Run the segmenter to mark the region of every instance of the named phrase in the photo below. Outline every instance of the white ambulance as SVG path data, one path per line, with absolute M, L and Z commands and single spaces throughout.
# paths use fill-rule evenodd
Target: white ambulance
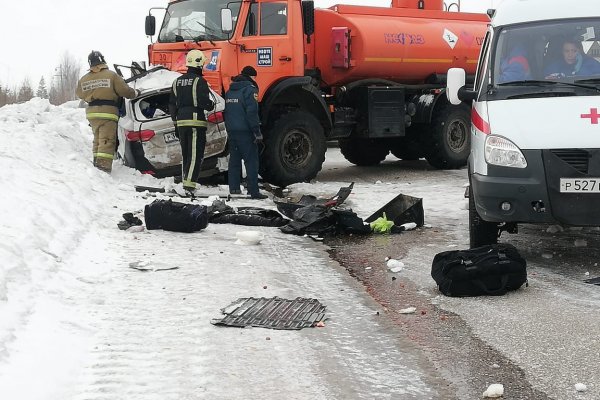
M 600 226 L 600 61 L 600 0 L 503 0 L 496 10 L 488 10 L 492 19 L 483 44 L 473 87 L 465 88 L 465 71 L 461 69 L 448 70 L 447 96 L 452 104 L 472 103 L 471 151 L 468 164 L 470 185 L 469 196 L 470 247 L 496 243 L 501 231 L 516 232 L 517 223 L 548 223 L 581 226 Z

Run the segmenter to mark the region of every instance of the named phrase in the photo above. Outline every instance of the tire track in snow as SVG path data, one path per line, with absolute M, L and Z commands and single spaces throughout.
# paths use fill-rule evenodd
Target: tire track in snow
M 300 237 L 284 235 L 274 228 L 259 228 L 267 236 L 260 246 L 234 246 L 235 232 L 246 228 L 232 225 L 210 225 L 206 230 L 191 235 L 157 231 L 133 234 L 113 230 L 103 232 L 108 238 L 107 248 L 117 251 L 111 279 L 101 284 L 98 294 L 103 300 L 88 303 L 98 330 L 90 357 L 82 372 L 76 399 L 199 399 L 265 398 L 284 399 L 362 399 L 383 398 L 424 399 L 437 398 L 427 384 L 432 371 L 421 370 L 422 362 L 412 351 L 409 344 L 399 339 L 383 316 L 376 316 L 377 306 L 343 268 L 330 261 L 324 249 Z M 212 326 L 210 320 L 221 316 L 219 310 L 238 297 L 315 297 L 327 306 L 326 328 L 295 331 L 277 331 L 258 328 L 239 329 Z M 151 262 L 179 266 L 175 271 L 141 272 L 127 267 L 130 262 L 147 259 Z

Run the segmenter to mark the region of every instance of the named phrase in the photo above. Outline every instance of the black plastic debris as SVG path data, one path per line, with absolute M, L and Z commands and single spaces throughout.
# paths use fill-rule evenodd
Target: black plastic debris
M 399 226 L 406 223 L 413 222 L 419 227 L 424 225 L 424 215 L 422 199 L 402 194 L 400 194 L 389 202 L 366 219 L 365 222 L 369 223 L 374 221 L 385 213 L 388 220 L 393 221 L 395 226 Z
M 596 277 L 596 278 L 585 279 L 584 282 L 586 283 L 600 286 L 600 277 Z
M 282 214 L 291 219 L 294 219 L 293 213 L 300 208 L 310 206 L 320 206 L 327 208 L 338 206 L 346 200 L 350 194 L 354 185 L 353 181 L 349 186 L 340 188 L 334 196 L 326 198 L 318 198 L 313 195 L 303 195 L 298 201 L 292 201 L 289 199 L 273 199 L 278 209 Z
M 279 298 L 278 296 L 271 298 L 241 298 L 220 311 L 227 316 L 221 319 L 215 319 L 211 321 L 212 324 L 236 327 L 245 327 L 250 326 L 281 330 L 297 330 L 309 327 L 313 327 L 319 322 L 324 320 L 326 306 L 322 305 L 318 300 L 309 298 L 303 298 L 299 297 L 293 300 Z
M 133 213 L 127 212 L 129 213 L 126 213 L 122 214 L 123 220 L 122 220 L 116 224 L 120 230 L 126 230 L 133 226 L 136 226 L 143 225 L 143 223 L 139 218 L 134 216 Z

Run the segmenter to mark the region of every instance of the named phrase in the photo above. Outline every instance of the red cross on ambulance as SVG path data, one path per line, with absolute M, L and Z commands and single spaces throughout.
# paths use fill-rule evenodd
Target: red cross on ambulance
M 598 123 L 600 119 L 600 115 L 597 108 L 591 108 L 589 114 L 581 114 L 581 118 L 590 118 L 590 122 L 595 125 L 598 124 Z

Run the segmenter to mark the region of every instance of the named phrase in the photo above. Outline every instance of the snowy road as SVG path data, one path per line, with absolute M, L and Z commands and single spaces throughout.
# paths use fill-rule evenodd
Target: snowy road
M 428 356 L 440 369 L 445 377 L 454 383 L 459 398 L 471 399 L 477 388 L 493 383 L 505 383 L 505 399 L 543 399 L 545 395 L 560 400 L 600 398 L 600 371 L 597 366 L 600 355 L 600 287 L 584 283 L 583 279 L 600 276 L 600 230 L 596 228 L 568 229 L 555 233 L 546 232 L 547 226 L 521 226 L 519 235 L 503 234 L 501 240 L 515 245 L 528 261 L 529 287 L 506 296 L 463 299 L 449 298 L 439 294 L 430 275 L 432 258 L 438 252 L 468 247 L 468 215 L 463 185 L 467 182 L 466 171 L 434 171 L 424 162 L 400 162 L 391 157 L 378 168 L 348 167 L 344 161 L 331 158 L 318 178 L 322 180 L 354 180 L 362 190 L 355 190 L 354 201 L 360 208 L 365 202 L 359 202 L 362 192 L 386 186 L 395 192 L 382 199 L 401 193 L 424 198 L 425 220 L 432 228 L 385 238 L 373 237 L 336 250 L 340 258 L 351 258 L 345 264 L 394 315 L 398 308 L 406 307 L 409 300 L 431 313 L 417 323 L 400 318 L 399 324 L 416 343 L 421 343 L 425 353 L 438 352 Z M 382 262 L 372 262 L 389 255 L 402 260 L 407 266 L 394 283 Z M 580 393 L 575 390 L 576 383 L 585 383 L 588 391 Z M 397 284 L 404 281 L 410 290 L 398 289 Z M 454 323 L 456 315 L 461 321 Z M 384 182 L 373 186 L 376 181 Z

